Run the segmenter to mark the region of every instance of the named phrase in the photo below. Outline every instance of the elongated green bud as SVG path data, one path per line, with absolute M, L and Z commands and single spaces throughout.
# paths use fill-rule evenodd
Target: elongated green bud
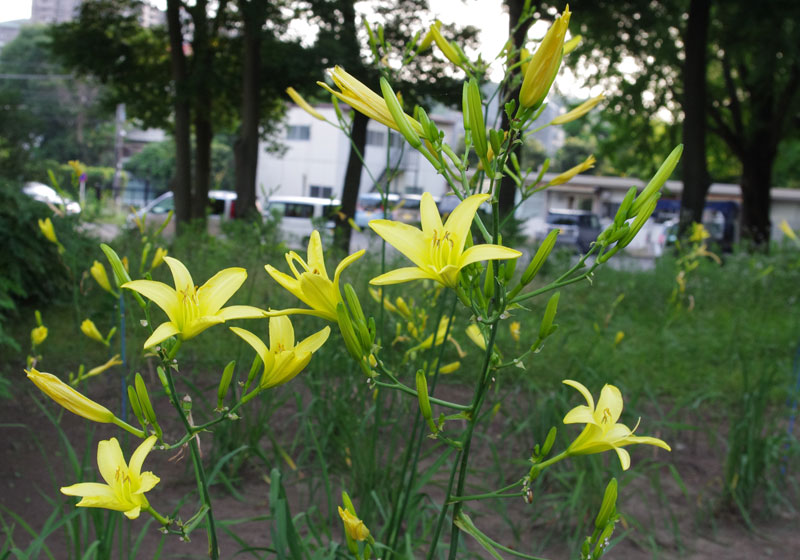
M 222 411 L 225 398 L 227 394 L 232 378 L 236 362 L 232 361 L 225 366 L 218 388 L 218 394 L 217 409 Z
M 263 362 L 260 357 L 261 356 L 256 355 L 253 360 L 248 376 L 243 389 L 245 393 L 252 384 Z
M 416 374 L 416 386 L 420 410 L 424 418 L 428 424 L 432 432 L 436 433 L 438 431 L 432 416 L 432 410 L 429 398 L 426 374 L 423 369 L 419 369 Z
M 366 324 L 366 318 L 356 293 L 351 284 L 347 283 L 344 287 L 345 298 L 349 309 L 355 321 L 357 322 Z
M 612 478 L 605 490 L 603 501 L 595 521 L 595 527 L 601 530 L 605 528 L 611 520 L 616 510 L 616 503 L 618 492 L 618 484 L 616 478 Z
M 516 267 L 516 262 L 520 259 L 509 259 L 504 261 L 503 277 L 506 283 L 510 281 L 513 277 Z
M 118 288 L 122 284 L 131 281 L 131 277 L 126 270 L 116 252 L 109 246 L 105 244 L 101 244 L 100 247 L 106 256 L 112 268 L 114 274 L 115 282 Z
M 471 123 L 469 117 L 469 95 L 468 84 L 469 83 L 465 82 L 462 88 L 462 115 L 464 127 L 465 131 L 471 131 Z
M 618 252 L 621 248 L 619 244 L 617 244 L 609 250 L 602 254 L 597 258 L 597 262 L 602 264 L 609 260 L 613 256 Z
M 482 160 L 486 158 L 488 149 L 484 119 L 483 118 L 483 110 L 478 82 L 474 78 L 465 83 L 464 87 L 467 93 L 467 106 L 463 109 L 469 112 L 469 120 L 471 129 L 473 145 L 477 154 Z M 485 169 L 488 162 L 484 162 Z
M 523 274 L 521 281 L 521 285 L 526 285 L 532 281 L 532 280 L 541 268 L 551 252 L 556 242 L 559 230 L 555 229 L 550 231 L 538 249 L 536 253 Z
M 360 361 L 363 357 L 364 353 L 357 338 L 349 315 L 342 302 L 337 305 L 337 318 L 340 330 L 349 354 L 355 359 Z
M 540 451 L 540 456 L 543 458 L 547 456 L 551 450 L 554 444 L 556 436 L 557 431 L 555 427 L 551 427 L 547 435 L 544 443 Z
M 629 217 L 628 215 L 637 193 L 637 188 L 633 185 L 627 192 L 614 218 L 614 226 L 620 227 Z
M 170 210 L 164 220 L 156 231 L 154 236 L 157 236 L 161 234 L 170 222 L 173 217 L 174 213 L 174 210 Z
M 157 369 L 157 374 L 162 385 L 167 395 L 171 397 L 171 392 L 169 387 L 169 383 L 167 379 L 166 374 L 163 368 L 160 365 Z
M 141 408 L 142 414 L 147 421 L 152 425 L 158 438 L 161 439 L 163 434 L 161 429 L 157 422 L 155 413 L 148 395 L 147 389 L 140 373 L 137 373 L 135 377 L 135 386 L 138 399 Z
M 389 83 L 383 76 L 380 80 L 381 90 L 389 111 L 393 118 L 400 132 L 413 148 L 418 149 L 422 144 L 421 140 L 410 124 L 407 116 L 403 110 L 401 105 Z
M 548 301 L 542 321 L 540 326 L 539 337 L 540 340 L 544 340 L 548 336 L 554 332 L 556 328 L 553 324 L 557 309 L 558 302 L 560 297 L 560 292 L 557 292 L 552 295 Z
M 425 137 L 432 141 L 436 139 L 438 135 L 437 129 L 428 116 L 424 109 L 418 105 L 415 108 L 415 117 L 420 123 Z
M 147 263 L 147 258 L 152 247 L 150 242 L 146 242 L 142 250 L 140 265 L 140 274 L 143 273 L 144 268 L 146 261 Z
M 499 154 L 501 150 L 502 144 L 505 139 L 505 137 L 502 131 L 493 129 L 489 129 L 489 135 L 490 145 L 492 150 L 495 155 Z
M 631 224 L 629 230 L 623 238 L 619 239 L 618 246 L 622 248 L 626 247 L 635 237 L 655 210 L 657 202 L 660 197 L 660 193 L 656 193 L 651 198 L 641 209 Z
M 129 385 L 127 387 L 128 398 L 132 409 L 135 416 L 140 423 L 144 427 L 147 422 L 143 415 L 142 411 L 135 388 Z
M 486 297 L 489 298 L 493 297 L 494 293 L 494 261 L 490 260 L 487 263 L 486 272 L 484 282 L 483 290 Z
M 662 164 L 659 169 L 641 193 L 635 200 L 632 205 L 628 217 L 637 215 L 642 208 L 663 185 L 672 173 L 681 157 L 683 149 L 683 145 L 679 144 L 671 153 Z
M 607 239 L 607 243 L 610 245 L 626 236 L 629 232 L 631 228 L 628 223 L 624 223 L 613 232 Z

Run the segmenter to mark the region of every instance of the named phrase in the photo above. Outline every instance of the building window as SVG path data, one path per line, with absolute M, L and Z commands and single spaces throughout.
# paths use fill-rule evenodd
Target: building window
M 424 191 L 423 187 L 418 186 L 406 185 L 404 188 L 404 192 L 405 194 L 414 195 L 420 195 L 424 193 Z
M 310 139 L 310 126 L 306 125 L 290 125 L 287 129 L 287 140 L 293 140 L 306 141 Z
M 323 186 L 311 185 L 309 191 L 309 196 L 313 197 L 322 198 L 332 198 L 333 194 L 333 188 L 329 186 Z
M 366 145 L 381 146 L 385 145 L 385 135 L 384 131 L 367 130 L 366 141 Z
M 390 134 L 390 143 L 391 147 L 397 148 L 403 145 L 404 140 L 401 134 L 392 131 Z

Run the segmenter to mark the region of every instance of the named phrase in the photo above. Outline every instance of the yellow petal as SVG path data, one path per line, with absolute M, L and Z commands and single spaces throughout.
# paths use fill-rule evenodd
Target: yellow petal
M 219 311 L 222 307 L 242 285 L 247 277 L 247 271 L 243 268 L 234 267 L 225 269 L 217 273 L 198 289 L 197 294 L 200 303 L 199 308 L 200 315 L 213 315 Z
M 226 307 L 217 312 L 216 316 L 226 321 L 238 319 L 257 319 L 265 317 L 265 311 L 256 307 L 244 305 L 236 305 L 232 306 Z
M 152 489 L 156 485 L 160 482 L 160 477 L 155 476 L 152 472 L 148 471 L 140 474 L 140 484 L 139 489 L 134 493 L 138 494 L 142 494 Z
M 297 345 L 295 349 L 297 353 L 307 353 L 311 354 L 317 351 L 327 340 L 330 334 L 330 327 L 326 327 L 314 334 L 306 338 Z
M 190 288 L 194 288 L 194 283 L 188 269 L 178 260 L 172 257 L 165 256 L 163 260 L 167 263 L 172 273 L 176 292 L 186 291 Z
M 476 194 L 464 199 L 451 213 L 448 217 L 444 225 L 444 229 L 452 233 L 455 237 L 456 246 L 454 248 L 455 253 L 461 253 L 468 235 L 475 215 L 479 206 L 491 197 L 487 194 Z
M 589 408 L 593 410 L 595 409 L 594 400 L 591 394 L 585 386 L 579 382 L 572 380 L 563 380 L 562 383 L 572 387 L 579 391 L 585 398 Z
M 435 231 L 442 232 L 444 228 L 438 208 L 432 196 L 429 192 L 424 192 L 420 202 L 420 212 L 421 224 L 423 233 L 429 236 L 433 236 Z
M 142 465 L 146 457 L 150 452 L 157 440 L 156 436 L 151 435 L 140 444 L 131 456 L 129 467 L 129 472 L 133 478 L 138 478 L 141 472 Z
M 626 438 L 620 445 L 639 444 L 644 444 L 653 445 L 664 449 L 671 452 L 671 447 L 667 443 L 662 440 L 658 438 L 646 436 L 637 436 L 631 435 Z
M 286 274 L 279 271 L 270 265 L 265 265 L 265 268 L 269 275 L 282 287 L 300 300 L 305 302 L 299 282 L 296 278 L 293 278 Z
M 64 495 L 83 497 L 93 497 L 109 499 L 116 499 L 112 489 L 109 485 L 100 483 L 78 483 L 67 487 L 60 488 L 60 490 Z
M 370 228 L 419 267 L 423 267 L 427 264 L 429 257 L 428 251 L 429 243 L 422 231 L 410 225 L 404 223 L 380 219 L 378 220 L 371 220 L 369 223 Z
M 469 248 L 462 254 L 459 263 L 459 269 L 475 262 L 489 260 L 512 259 L 517 258 L 521 256 L 521 252 L 513 249 L 498 245 L 486 244 L 481 244 Z
M 375 285 L 388 285 L 395 284 L 422 279 L 439 279 L 419 268 L 415 267 L 404 267 L 383 274 L 370 280 L 370 284 Z
M 158 326 L 148 339 L 144 342 L 143 348 L 150 348 L 159 344 L 168 338 L 176 335 L 180 333 L 180 331 L 174 323 L 170 322 L 165 322 Z
M 316 272 L 328 280 L 328 276 L 326 271 L 320 235 L 318 231 L 314 230 L 309 239 L 307 254 L 308 265 L 312 272 Z
M 101 475 L 108 485 L 114 487 L 116 479 L 119 475 L 118 468 L 121 467 L 126 468 L 126 463 L 117 438 L 112 438 L 108 440 L 103 440 L 99 442 L 97 450 L 97 462 Z
M 317 111 L 292 87 L 287 87 L 286 92 L 298 106 L 317 119 L 325 121 L 325 117 Z
M 363 249 L 359 251 L 348 256 L 341 261 L 338 265 L 335 271 L 333 281 L 334 289 L 338 291 L 339 287 L 339 279 L 342 272 L 354 262 L 364 255 L 365 251 Z
M 563 424 L 580 423 L 595 424 L 595 420 L 593 414 L 594 410 L 584 405 L 579 406 L 574 408 L 566 414 L 563 420 Z
M 123 288 L 130 289 L 137 292 L 151 300 L 165 312 L 171 321 L 177 325 L 182 324 L 183 312 L 178 294 L 174 289 L 163 283 L 149 280 L 136 280 L 122 284 Z
M 628 452 L 624 449 L 616 447 L 614 449 L 618 456 L 623 470 L 628 470 L 630 466 L 630 456 Z
M 270 349 L 274 352 L 281 347 L 285 350 L 290 350 L 294 348 L 294 330 L 290 319 L 286 316 L 278 316 L 276 317 L 271 317 L 269 321 L 269 331 Z
M 141 508 L 141 506 L 137 506 L 129 510 L 125 511 L 124 510 L 124 515 L 129 519 L 133 520 L 138 518 L 140 514 Z
M 179 335 L 181 339 L 186 340 L 194 337 L 200 334 L 204 331 L 212 326 L 225 322 L 225 319 L 219 315 L 206 315 L 196 319 L 182 328 Z
M 251 332 L 237 327 L 229 327 L 231 331 L 235 333 L 251 346 L 256 351 L 265 367 L 268 370 L 272 368 L 274 363 L 274 358 L 262 340 L 257 336 Z
M 600 417 L 606 418 L 606 422 L 610 422 L 610 424 L 615 424 L 620 417 L 623 407 L 623 399 L 620 391 L 616 386 L 605 384 L 601 392 L 597 405 L 595 416 L 600 422 Z

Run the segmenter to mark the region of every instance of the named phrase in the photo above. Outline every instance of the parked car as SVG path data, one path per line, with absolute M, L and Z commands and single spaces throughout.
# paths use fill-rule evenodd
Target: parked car
M 334 215 L 340 205 L 340 201 L 335 199 L 294 196 L 272 196 L 267 200 L 264 210 L 265 215 L 271 215 L 280 219 L 280 229 L 285 241 L 290 247 L 305 248 L 314 229 L 319 229 L 321 234 L 332 232 L 334 225 Z
M 208 194 L 209 200 L 208 204 L 209 232 L 218 233 L 219 229 L 219 222 L 233 218 L 235 214 L 235 204 L 237 197 L 236 192 L 223 190 L 211 190 Z M 158 225 L 162 223 L 168 213 L 175 209 L 173 192 L 167 191 L 127 217 L 127 223 L 130 228 L 135 227 L 137 216 L 139 220 L 144 219 L 146 225 Z M 175 231 L 170 223 L 168 234 Z
M 387 194 L 388 208 L 383 208 L 383 195 L 377 192 L 359 194 L 354 221 L 361 228 L 367 228 L 370 220 L 377 219 L 391 218 L 391 210 L 399 203 L 400 198 L 397 194 L 391 193 Z
M 44 184 L 36 182 L 27 182 L 23 187 L 22 192 L 33 199 L 40 202 L 58 207 L 63 207 L 66 214 L 76 214 L 81 212 L 81 207 L 79 203 L 65 196 L 63 197 L 53 188 Z
M 552 209 L 547 212 L 545 228 L 542 237 L 546 236 L 551 231 L 557 228 L 561 232 L 557 239 L 557 244 L 572 246 L 585 253 L 591 248 L 591 244 L 601 232 L 601 224 L 597 215 L 589 211 L 562 209 Z
M 422 195 L 418 195 L 406 194 L 401 197 L 399 203 L 393 208 L 392 215 L 392 220 L 399 221 L 406 223 L 416 224 L 420 223 L 420 204 Z

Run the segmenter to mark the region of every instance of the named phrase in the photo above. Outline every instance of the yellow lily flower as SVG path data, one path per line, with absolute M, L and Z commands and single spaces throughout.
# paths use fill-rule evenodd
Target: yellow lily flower
M 710 233 L 706 229 L 702 223 L 692 223 L 691 234 L 689 240 L 692 242 L 699 243 L 710 237 Z
M 291 314 L 305 314 L 314 315 L 335 322 L 337 321 L 337 305 L 343 302 L 339 286 L 340 275 L 347 267 L 362 256 L 365 251 L 361 250 L 348 256 L 339 263 L 335 271 L 333 281 L 327 275 L 321 241 L 319 233 L 315 229 L 310 237 L 307 253 L 307 262 L 300 257 L 295 251 L 289 251 L 285 256 L 290 269 L 295 278 L 279 271 L 270 265 L 266 265 L 265 269 L 276 282 L 312 309 L 293 308 L 281 310 L 270 310 L 265 314 L 270 317 Z M 300 265 L 301 271 L 295 266 L 295 262 Z
M 560 66 L 563 53 L 564 41 L 571 14 L 568 5 L 563 13 L 553 23 L 526 67 L 519 99 L 522 107 L 539 107 L 549 91 L 556 74 Z
M 599 103 L 604 99 L 604 95 L 601 94 L 597 96 L 589 99 L 565 114 L 560 115 L 553 119 L 550 124 L 555 125 L 564 124 L 575 120 L 585 115 Z
M 58 378 L 50 373 L 40 372 L 33 367 L 29 370 L 25 370 L 28 378 L 44 393 L 64 408 L 77 415 L 98 423 L 116 423 L 115 415 L 105 407 L 88 398 L 63 382 Z
M 515 342 L 519 342 L 521 334 L 521 325 L 519 321 L 513 321 L 509 326 L 509 331 L 512 338 Z
M 797 241 L 798 239 L 797 235 L 785 219 L 780 222 L 779 227 L 785 236 L 794 241 Z
M 355 541 L 366 541 L 370 534 L 370 532 L 362 520 L 361 520 L 355 515 L 340 506 L 338 508 L 339 514 L 343 522 L 344 528 L 348 536 Z
M 373 119 L 399 132 L 399 128 L 389 110 L 386 102 L 383 98 L 347 72 L 341 66 L 337 66 L 329 74 L 340 91 L 335 91 L 323 82 L 316 82 L 322 87 L 342 101 L 346 103 L 356 110 Z M 418 136 L 424 136 L 421 124 L 406 113 L 406 119 Z
M 293 87 L 288 87 L 285 91 L 295 103 L 302 109 L 315 118 L 320 119 L 318 120 L 326 121 L 325 117 L 313 108 Z
M 55 233 L 53 224 L 49 217 L 43 220 L 38 218 L 38 225 L 40 230 L 47 240 L 55 244 L 60 245 Z
M 46 339 L 48 335 L 48 330 L 46 326 L 41 325 L 31 330 L 31 341 L 33 346 L 38 346 L 42 344 Z
M 104 372 L 114 366 L 123 364 L 120 354 L 115 354 L 105 363 L 90 370 L 85 374 L 83 378 L 87 378 L 98 375 Z
M 124 512 L 124 515 L 130 519 L 137 519 L 142 509 L 148 510 L 150 506 L 144 493 L 152 489 L 161 480 L 151 472 L 141 472 L 143 463 L 156 441 L 156 436 L 149 436 L 132 454 L 130 464 L 127 464 L 117 439 L 103 440 L 98 443 L 97 458 L 98 468 L 106 484 L 98 483 L 80 483 L 60 488 L 63 494 L 82 497 L 81 501 L 77 503 L 77 507 L 95 507 Z
M 565 379 L 563 383 L 572 387 L 579 391 L 587 401 L 587 405 L 578 406 L 569 411 L 562 421 L 566 424 L 577 423 L 585 423 L 586 427 L 568 448 L 567 453 L 573 455 L 601 453 L 613 449 L 617 454 L 624 471 L 630 467 L 630 455 L 621 447 L 634 444 L 649 444 L 671 451 L 670 446 L 660 439 L 652 437 L 642 437 L 633 435 L 633 431 L 623 424 L 617 423 L 623 408 L 623 401 L 619 388 L 607 384 L 603 387 L 597 406 L 587 388 L 579 382 Z
M 172 336 L 178 336 L 182 341 L 196 336 L 211 326 L 233 319 L 256 318 L 264 317 L 264 311 L 255 307 L 242 305 L 222 307 L 246 280 L 247 272 L 242 268 L 228 268 L 219 272 L 200 287 L 195 286 L 190 273 L 182 263 L 174 258 L 166 256 L 164 260 L 171 270 L 175 286 L 174 289 L 164 283 L 148 280 L 136 280 L 124 283 L 122 287 L 135 291 L 150 299 L 167 314 L 169 321 L 162 323 L 144 343 L 144 348 L 149 348 L 158 344 Z
M 155 269 L 159 266 L 164 262 L 164 257 L 167 256 L 167 250 L 161 247 L 158 247 L 155 252 L 153 258 L 151 262 L 150 269 L 151 271 Z
M 590 155 L 586 160 L 581 163 L 558 175 L 549 181 L 548 185 L 553 186 L 562 184 L 567 182 L 580 173 L 594 167 L 596 160 L 594 156 Z
M 81 330 L 86 336 L 103 344 L 106 344 L 106 342 L 92 320 L 87 318 L 82 322 L 81 326 Z
M 295 345 L 294 330 L 290 319 L 285 316 L 270 317 L 269 324 L 269 332 L 270 348 L 268 348 L 260 338 L 251 332 L 237 327 L 229 327 L 232 331 L 248 343 L 257 353 L 261 359 L 264 366 L 264 371 L 259 386 L 264 389 L 288 382 L 307 366 L 314 352 L 318 350 L 328 339 L 330 332 L 330 327 L 326 327 Z
M 470 227 L 479 206 L 491 197 L 487 194 L 477 194 L 464 199 L 450 214 L 444 224 L 431 194 L 426 192 L 422 196 L 420 207 L 422 230 L 404 223 L 387 220 L 371 220 L 368 225 L 381 237 L 412 261 L 416 266 L 397 269 L 374 278 L 369 282 L 374 285 L 388 285 L 420 279 L 432 279 L 447 287 L 456 288 L 458 281 L 459 271 L 464 267 L 475 262 L 486 260 L 519 258 L 519 251 L 498 245 L 488 244 L 477 245 L 464 250 L 465 243 L 470 233 Z
M 486 350 L 486 342 L 482 334 L 478 325 L 473 323 L 467 327 L 465 332 L 472 342 L 482 350 Z
M 103 264 L 96 260 L 94 261 L 90 269 L 90 273 L 95 280 L 101 288 L 110 293 L 115 294 L 110 284 L 105 268 Z

